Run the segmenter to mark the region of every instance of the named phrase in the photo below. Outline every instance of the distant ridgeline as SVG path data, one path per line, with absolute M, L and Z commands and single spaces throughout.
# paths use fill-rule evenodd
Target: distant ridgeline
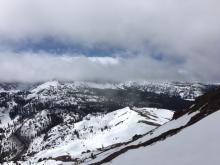
M 179 110 L 188 107 L 195 98 L 216 87 L 215 85 L 211 85 L 183 83 L 156 83 L 140 82 L 142 83 L 132 82 L 116 84 L 104 83 L 100 84 L 96 83 L 79 82 L 67 83 L 61 83 L 57 81 L 51 81 L 40 85 L 38 84 L 5 83 L 0 85 L 0 91 L 3 90 L 0 94 L 0 106 L 10 108 L 10 117 L 13 118 L 17 115 L 28 116 L 43 109 L 63 109 L 71 111 L 78 111 L 86 114 L 94 112 L 107 112 L 128 106 L 133 107 L 151 107 L 164 108 L 174 110 Z M 15 103 L 15 104 L 9 107 L 9 103 Z
M 31 142 L 37 137 L 43 135 L 44 140 L 50 138 L 47 132 L 57 125 L 72 127 L 74 123 L 81 121 L 86 116 L 92 114 L 104 114 L 109 113 L 125 107 L 131 107 L 126 113 L 136 113 L 146 117 L 139 123 L 144 123 L 154 127 L 159 125 L 145 120 L 146 119 L 155 118 L 154 114 L 149 118 L 148 115 L 153 112 L 144 112 L 136 111 L 135 108 L 151 107 L 176 111 L 188 108 L 193 103 L 194 99 L 203 94 L 216 88 L 218 85 L 209 85 L 194 83 L 160 83 L 138 82 L 114 83 L 75 82 L 68 82 L 51 81 L 43 83 L 0 83 L 0 138 L 1 142 L 0 153 L 0 162 L 11 160 L 20 160 L 24 159 L 23 155 L 26 153 Z M 103 126 L 102 131 L 110 129 L 106 126 Z M 118 122 L 115 126 L 119 125 L 124 122 Z M 79 136 L 76 130 L 74 134 Z

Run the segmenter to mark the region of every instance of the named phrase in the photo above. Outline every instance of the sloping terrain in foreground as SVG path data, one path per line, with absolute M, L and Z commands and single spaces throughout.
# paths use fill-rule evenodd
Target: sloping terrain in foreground
M 142 137 L 129 143 L 111 149 L 102 153 L 97 153 L 96 158 L 85 161 L 84 164 L 91 164 L 95 165 L 104 164 L 124 164 L 129 165 L 135 164 L 142 165 L 147 164 L 162 165 L 181 165 L 194 164 L 205 165 L 209 164 L 216 165 L 220 163 L 219 152 L 220 154 L 219 143 L 220 135 L 219 131 L 220 112 L 218 111 L 220 108 L 220 89 L 209 93 L 197 99 L 197 102 L 188 109 L 175 114 L 173 120 L 151 131 Z
M 185 129 L 176 135 L 169 138 L 165 140 L 152 145 L 153 146 L 141 147 L 134 150 L 130 150 L 124 154 L 121 155 L 115 159 L 110 163 L 106 164 L 118 165 L 122 164 L 131 165 L 135 164 L 142 165 L 148 164 L 161 165 L 161 164 L 166 165 L 190 165 L 192 164 L 205 165 L 209 164 L 214 165 L 219 165 L 220 161 L 219 155 L 220 151 L 219 144 L 220 135 L 219 128 L 220 115 L 220 111 L 215 113 L 200 121 L 194 125 L 190 127 Z
M 73 83 L 61 83 L 57 81 L 53 81 L 38 85 L 22 85 L 22 90 L 17 88 L 16 84 L 11 86 L 4 84 L 3 90 L 0 94 L 0 162 L 6 164 L 20 164 L 24 165 L 71 164 L 102 164 L 117 161 L 117 159 L 133 151 L 139 153 L 139 149 L 144 147 L 148 148 L 160 142 L 177 133 L 200 120 L 210 114 L 220 109 L 219 96 L 219 90 L 213 91 L 215 87 L 196 84 L 166 84 L 158 85 L 130 83 L 113 85 L 115 84 Z M 206 91 L 212 91 L 204 96 L 199 98 L 194 102 L 195 98 Z M 195 103 L 190 108 L 186 108 L 193 103 Z M 165 110 L 169 108 L 175 111 Z M 174 112 L 175 112 L 173 120 L 171 121 Z
M 82 158 L 90 157 L 93 152 L 105 150 L 105 148 L 129 141 L 136 137 L 148 132 L 151 130 L 156 128 L 171 120 L 173 116 L 173 111 L 163 109 L 149 108 L 132 108 L 127 107 L 106 114 L 100 113 L 86 115 L 82 120 L 73 122 L 73 118 L 78 117 L 76 116 L 63 115 L 63 122 L 55 126 L 49 130 L 37 136 L 38 129 L 42 129 L 47 125 L 49 125 L 51 121 L 50 117 L 48 118 L 49 112 L 45 110 L 39 113 L 33 118 L 24 121 L 18 130 L 20 130 L 19 134 L 15 132 L 7 138 L 3 139 L 4 146 L 3 151 L 11 151 L 11 147 L 10 143 L 17 146 L 17 152 L 11 154 L 11 158 L 9 159 L 25 164 L 48 164 L 48 161 L 53 160 L 58 160 L 69 155 L 68 162 L 78 162 L 75 160 L 82 160 Z M 33 137 L 30 141 L 29 137 Z M 23 159 L 23 161 L 19 161 Z

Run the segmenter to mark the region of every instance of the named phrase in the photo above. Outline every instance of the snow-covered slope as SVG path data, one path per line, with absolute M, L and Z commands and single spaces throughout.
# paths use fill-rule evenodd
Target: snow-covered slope
M 2 128 L 7 127 L 8 123 L 12 122 L 11 121 L 8 110 L 5 108 L 1 107 L 0 110 L 0 128 Z
M 111 149 L 101 153 L 95 153 L 98 157 L 85 159 L 83 164 L 91 164 L 95 165 L 104 164 L 134 164 L 132 163 L 143 165 L 147 163 L 156 165 L 163 164 L 169 165 L 184 164 L 219 164 L 220 160 L 218 156 L 219 149 L 215 146 L 218 146 L 220 134 L 218 132 L 218 121 L 220 118 L 219 108 L 220 110 L 220 87 L 218 90 L 208 93 L 197 100 L 189 109 L 179 112 L 175 115 L 173 120 L 151 131 L 137 139 L 119 146 L 113 147 Z
M 88 115 L 84 117 L 82 121 L 77 122 L 73 125 L 69 124 L 63 125 L 61 124 L 54 127 L 46 134 L 47 138 L 43 135 L 34 139 L 31 143 L 27 151 L 27 154 L 38 153 L 31 158 L 25 163 L 35 163 L 39 161 L 37 160 L 44 159 L 55 158 L 60 156 L 67 155 L 71 156 L 73 158 L 81 158 L 86 157 L 91 155 L 91 153 L 119 143 L 123 143 L 133 139 L 135 135 L 136 136 L 141 135 L 148 132 L 153 129 L 169 121 L 173 117 L 173 112 L 168 110 L 151 108 L 145 108 L 133 110 L 127 107 L 110 113 L 104 114 Z M 138 111 L 142 111 L 145 115 L 139 113 Z
M 171 130 L 179 129 L 180 128 L 186 126 L 193 116 L 197 115 L 200 112 L 193 112 L 195 113 L 187 114 L 186 114 L 175 120 L 173 120 L 155 129 L 153 129 L 149 132 L 148 132 L 143 136 L 142 136 L 136 140 L 132 141 L 131 141 L 128 143 L 124 143 L 121 145 L 116 147 L 112 147 L 111 149 L 101 153 L 94 153 L 98 155 L 96 159 L 91 159 L 89 156 L 87 159 L 86 158 L 84 163 L 85 165 L 90 164 L 102 164 L 106 162 L 112 161 L 113 158 L 117 156 L 123 155 L 123 153 L 128 151 L 131 149 L 136 149 L 138 153 L 138 148 L 141 147 L 145 146 L 145 143 L 149 142 L 153 144 L 152 142 L 156 142 L 158 140 L 153 140 Z
M 179 96 L 187 100 L 192 100 L 215 86 L 193 83 L 153 83 L 145 81 L 133 82 L 132 81 L 123 83 L 106 83 L 84 82 L 69 82 L 49 81 L 39 85 L 38 83 L 34 84 L 16 83 L 0 83 L 0 125 L 7 125 L 8 122 L 11 122 L 11 119 L 18 116 L 27 117 L 33 114 L 44 109 L 61 108 L 76 109 L 86 113 L 90 113 L 96 111 L 106 112 L 107 111 L 111 111 L 128 106 L 147 107 L 153 107 L 177 110 L 187 107 L 191 103 L 182 100 L 178 98 Z M 173 98 L 169 96 L 178 96 Z
M 220 134 L 219 129 L 220 113 L 219 111 L 215 113 L 200 121 L 194 125 L 185 129 L 178 134 L 169 138 L 164 141 L 158 142 L 151 146 L 145 147 L 141 147 L 135 150 L 131 150 L 111 161 L 111 163 L 106 164 L 113 165 L 125 164 L 128 165 L 133 165 L 134 163 L 140 165 L 150 164 L 157 165 L 193 165 L 191 164 L 206 165 L 210 164 L 213 165 L 219 165 L 220 161 L 219 155 L 220 151 L 219 144 Z
M 200 110 L 206 108 L 210 104 L 206 104 L 210 100 L 203 100 L 198 105 L 197 102 L 188 111 L 188 106 L 192 104 L 194 98 L 211 89 L 215 88 L 215 86 L 189 83 L 161 83 L 137 82 L 115 83 L 75 82 L 68 82 L 51 81 L 40 84 L 20 85 L 16 84 L 12 86 L 2 85 L 4 92 L 0 92 L 0 140 L 1 144 L 0 149 L 0 162 L 13 161 L 21 161 L 22 164 L 64 164 L 64 162 L 89 164 L 94 163 L 99 163 L 115 155 L 119 156 L 122 151 L 130 150 L 130 148 L 137 148 L 149 142 L 174 129 L 178 129 L 188 126 L 188 123 L 196 117 L 201 115 Z M 175 119 L 170 122 L 174 111 L 180 112 L 175 114 Z M 180 111 L 183 107 L 187 111 Z M 22 88 L 17 89 L 18 86 L 23 86 Z M 165 110 L 172 109 L 173 111 Z

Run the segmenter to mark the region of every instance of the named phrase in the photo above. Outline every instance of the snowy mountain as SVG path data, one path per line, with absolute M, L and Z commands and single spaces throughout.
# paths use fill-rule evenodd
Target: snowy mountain
M 198 83 L 176 82 L 160 82 L 138 81 L 129 81 L 122 83 L 97 82 L 85 82 L 80 81 L 72 82 L 71 82 L 49 81 L 45 83 L 0 83 L 0 90 L 1 92 L 6 91 L 4 92 L 11 91 L 19 91 L 26 90 L 30 91 L 32 90 L 36 92 L 41 89 L 42 89 L 57 88 L 79 89 L 85 88 L 89 89 L 93 88 L 94 89 L 123 89 L 125 90 L 130 88 L 137 89 L 144 91 L 160 94 L 168 94 L 171 96 L 179 96 L 184 99 L 189 100 L 193 100 L 197 97 L 202 95 L 202 94 L 215 86 L 218 86 L 218 84 L 206 84 Z
M 42 135 L 32 141 L 27 151 L 27 157 L 34 153 L 38 153 L 33 157 L 28 159 L 25 163 L 35 163 L 40 162 L 45 159 L 56 158 L 62 155 L 69 155 L 73 158 L 79 158 L 86 157 L 91 154 L 91 152 L 99 150 L 100 151 L 107 147 L 126 142 L 134 138 L 134 137 L 149 131 L 165 123 L 171 119 L 173 115 L 173 112 L 168 110 L 158 109 L 145 108 L 141 110 L 149 114 L 145 116 L 140 115 L 137 110 L 133 111 L 127 107 L 107 114 L 106 115 L 102 114 L 90 115 L 85 116 L 81 121 L 73 123 L 75 125 L 69 124 L 60 124 L 52 128 L 46 135 Z M 163 111 L 163 115 L 159 114 Z
M 194 99 L 208 91 L 212 91 L 217 88 L 217 85 L 208 85 L 196 83 L 152 83 L 144 81 L 140 82 L 112 83 L 78 82 L 68 82 L 50 81 L 43 83 L 28 84 L 22 83 L 5 83 L 0 85 L 1 89 L 0 94 L 0 162 L 19 162 L 23 164 L 63 164 L 67 162 L 74 164 L 85 163 L 83 164 L 97 163 L 107 159 L 124 148 L 138 144 L 141 145 L 142 141 L 137 140 L 150 136 L 152 139 L 158 131 L 170 123 L 175 123 L 175 119 L 170 122 L 175 111 L 174 117 L 184 118 L 183 114 L 191 119 L 190 115 L 186 115 L 189 105 L 194 104 Z M 178 121 L 183 120 L 178 118 Z
M 133 161 L 134 162 L 140 165 L 144 165 L 146 162 L 150 164 L 159 165 L 163 164 L 164 165 L 172 165 L 176 164 L 181 165 L 191 164 L 208 165 L 206 164 L 218 165 L 220 161 L 218 153 L 220 152 L 219 146 L 219 142 L 220 134 L 217 127 L 219 125 L 220 115 L 219 111 L 211 115 L 197 123 L 191 127 L 185 129 L 178 134 L 169 138 L 165 141 L 159 142 L 154 145 L 142 148 L 139 148 L 135 150 L 131 150 L 124 154 L 116 158 L 110 163 L 105 163 L 107 164 L 116 165 L 120 164 L 133 165 Z
M 12 130 L 12 133 L 3 132 L 6 138 L 3 138 L 2 145 L 2 152 L 10 155 L 4 160 L 17 160 L 18 156 L 22 156 L 21 160 L 28 160 L 23 162 L 23 164 L 36 164 L 44 160 L 58 157 L 61 155 L 70 155 L 74 158 L 81 158 L 86 157 L 93 151 L 101 150 L 108 147 L 129 141 L 171 120 L 173 112 L 168 110 L 152 108 L 134 108 L 132 111 L 129 107 L 105 114 L 101 113 L 95 114 L 88 114 L 80 120 L 80 116 L 68 114 L 62 114 L 63 121 L 55 126 L 51 127 L 51 124 L 55 122 L 47 110 L 44 110 L 34 116 L 33 118 L 27 119 L 17 126 L 17 130 Z M 11 146 L 17 148 L 17 152 L 9 153 L 11 150 Z M 25 144 L 30 144 L 27 146 L 23 145 Z M 48 127 L 52 129 L 47 130 Z
M 146 163 L 158 165 L 162 164 L 166 165 L 170 165 L 178 164 L 182 165 L 189 164 L 198 164 L 203 165 L 210 164 L 217 165 L 220 161 L 218 154 L 220 150 L 218 149 L 220 135 L 218 131 L 218 124 L 220 117 L 219 111 L 220 109 L 220 87 L 217 91 L 209 93 L 201 97 L 187 110 L 177 112 L 174 116 L 174 119 L 159 127 L 149 132 L 138 139 L 129 142 L 116 147 L 113 147 L 108 151 L 100 153 L 95 153 L 98 155 L 93 159 L 89 158 L 82 164 L 91 164 L 95 165 L 104 164 L 127 164 L 129 165 L 134 163 L 142 165 L 146 164 Z

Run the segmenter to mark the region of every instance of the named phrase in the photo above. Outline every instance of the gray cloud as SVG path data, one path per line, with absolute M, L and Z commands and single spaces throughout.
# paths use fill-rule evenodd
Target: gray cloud
M 196 80 L 204 81 L 211 76 L 216 77 L 212 73 L 207 76 L 198 72 L 197 67 L 189 67 L 187 65 L 194 66 L 190 64 L 176 64 L 172 63 L 168 60 L 163 62 L 153 59 L 145 55 L 139 55 L 127 57 L 118 56 L 114 57 L 86 57 L 82 55 L 76 56 L 68 55 L 56 56 L 49 54 L 43 53 L 39 54 L 25 53 L 21 54 L 9 53 L 4 52 L 3 54 L 0 54 L 0 73 L 1 81 L 24 81 L 28 82 L 39 81 L 43 81 L 55 79 L 70 81 L 78 80 L 103 81 L 116 81 L 139 80 L 159 81 L 163 80 L 170 81 L 177 80 L 186 81 L 198 81 Z M 210 71 L 203 69 L 202 72 L 207 73 Z
M 66 55 L 56 57 L 52 55 L 48 54 L 30 54 L 32 53 L 22 54 L 5 53 L 0 55 L 0 76 L 2 81 L 44 81 L 53 79 L 66 80 L 99 80 L 114 81 L 137 80 L 145 79 L 148 80 L 171 80 L 175 77 L 176 78 L 182 79 L 182 73 L 177 70 L 172 66 L 167 63 L 162 63 L 142 55 L 127 58 L 115 57 L 94 57 L 76 56 L 74 57 Z M 155 72 L 151 71 L 155 70 Z
M 219 7 L 220 1 L 216 0 L 203 1 L 199 0 L 187 0 L 183 1 L 179 0 L 140 0 L 136 1 L 130 0 L 95 0 L 91 1 L 81 0 L 65 0 L 61 1 L 55 0 L 20 0 L 16 1 L 10 0 L 0 0 L 0 38 L 3 50 L 4 41 L 17 42 L 28 39 L 36 42 L 48 36 L 67 43 L 78 43 L 90 47 L 99 44 L 104 44 L 114 47 L 120 47 L 130 52 L 139 51 L 138 55 L 133 57 L 116 57 L 120 64 L 98 64 L 86 58 L 75 59 L 69 63 L 49 55 L 23 55 L 17 56 L 2 52 L 1 55 L 0 77 L 2 80 L 13 79 L 21 80 L 26 79 L 30 80 L 45 79 L 56 77 L 64 79 L 94 79 L 98 78 L 111 79 L 132 79 L 136 78 L 159 79 L 182 79 L 208 81 L 219 81 L 218 61 L 220 61 L 220 49 L 219 45 L 220 41 L 220 22 L 218 17 L 220 13 Z M 155 50 L 163 54 L 164 58 L 161 62 L 151 58 L 150 55 Z M 173 64 L 171 61 L 176 58 L 185 60 L 184 64 Z M 10 66 L 14 66 L 14 71 L 10 70 Z M 22 75 L 23 70 L 25 74 Z

